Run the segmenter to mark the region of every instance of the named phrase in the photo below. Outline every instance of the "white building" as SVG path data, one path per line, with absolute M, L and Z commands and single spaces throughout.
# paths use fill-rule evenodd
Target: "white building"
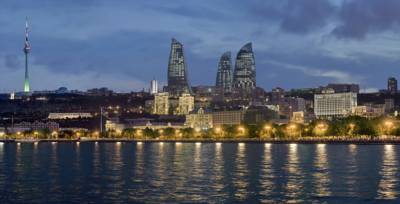
M 70 119 L 85 118 L 89 118 L 93 117 L 91 113 L 49 113 L 48 119 L 56 120 L 57 119 Z
M 151 80 L 150 93 L 151 94 L 153 95 L 158 93 L 158 84 L 157 80 Z
M 324 118 L 343 117 L 347 116 L 351 114 L 353 108 L 357 106 L 357 93 L 348 92 L 350 93 L 338 93 L 316 94 L 314 96 L 314 113 L 317 118 Z

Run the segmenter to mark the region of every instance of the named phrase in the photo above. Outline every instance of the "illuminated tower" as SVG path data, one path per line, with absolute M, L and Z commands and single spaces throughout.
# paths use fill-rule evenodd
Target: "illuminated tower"
M 179 96 L 183 93 L 191 93 L 190 85 L 189 85 L 184 54 L 183 45 L 175 39 L 172 39 L 170 54 L 168 68 L 168 92 L 173 96 Z
M 233 87 L 238 90 L 244 91 L 248 93 L 255 89 L 256 85 L 256 71 L 254 55 L 252 48 L 252 44 L 248 43 L 241 48 L 237 55 L 234 73 L 233 80 Z
M 231 92 L 232 84 L 232 69 L 231 56 L 231 52 L 225 52 L 221 57 L 218 65 L 218 69 L 216 81 L 216 87 L 220 88 L 223 92 L 223 93 L 227 93 Z
M 25 72 L 24 87 L 24 91 L 25 93 L 29 93 L 30 91 L 29 77 L 28 68 L 28 56 L 30 52 L 31 47 L 30 46 L 28 39 L 28 31 L 29 33 L 28 26 L 28 18 L 26 18 L 25 38 L 25 44 L 24 48 L 25 58 Z

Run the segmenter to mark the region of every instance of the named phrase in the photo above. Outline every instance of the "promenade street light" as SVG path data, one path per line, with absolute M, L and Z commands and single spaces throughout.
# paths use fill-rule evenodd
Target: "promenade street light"
M 287 130 L 290 136 L 294 136 L 296 132 L 297 128 L 296 124 L 291 124 L 287 126 Z
M 223 132 L 221 127 L 217 126 L 219 127 L 215 127 L 214 130 L 215 134 L 219 137 L 221 137 Z
M 386 120 L 385 122 L 384 120 L 384 125 L 385 129 L 387 132 L 387 134 L 390 134 L 391 131 L 394 127 L 394 123 L 392 121 L 388 120 Z
M 216 127 L 215 129 L 215 133 L 219 134 L 219 132 L 220 134 L 222 130 L 221 127 Z
M 350 129 L 349 132 L 350 135 L 353 135 L 354 131 L 354 130 L 356 126 L 354 123 L 350 123 L 349 126 Z
M 318 125 L 317 123 L 315 130 L 317 135 L 324 135 L 326 132 L 328 128 L 328 125 L 324 123 L 319 123 Z
M 96 131 L 92 134 L 96 137 L 94 138 L 98 138 L 100 134 L 99 131 Z
M 271 125 L 265 125 L 263 129 L 265 130 L 267 138 L 268 136 L 269 138 L 271 134 L 272 126 Z
M 58 136 L 58 132 L 57 131 L 53 131 L 51 134 L 52 137 L 55 138 Z
M 245 128 L 243 126 L 239 126 L 237 130 L 239 135 L 244 135 L 245 133 Z

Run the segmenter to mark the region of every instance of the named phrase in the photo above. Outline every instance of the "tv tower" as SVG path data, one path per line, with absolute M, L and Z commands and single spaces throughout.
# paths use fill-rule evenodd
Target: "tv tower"
M 28 18 L 26 17 L 25 37 L 24 54 L 25 52 L 25 72 L 24 87 L 24 91 L 25 93 L 29 93 L 30 91 L 29 77 L 28 68 L 28 56 L 30 52 L 31 49 L 28 38 L 29 30 L 28 22 Z

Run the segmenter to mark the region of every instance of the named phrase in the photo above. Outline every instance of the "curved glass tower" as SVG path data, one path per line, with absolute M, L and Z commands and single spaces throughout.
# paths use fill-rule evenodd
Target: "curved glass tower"
M 216 87 L 223 91 L 223 93 L 230 93 L 232 89 L 232 69 L 231 56 L 231 52 L 225 52 L 221 57 L 219 62 L 218 67 L 216 82 Z
M 236 59 L 233 82 L 233 87 L 237 90 L 244 91 L 248 93 L 255 89 L 256 85 L 256 71 L 254 54 L 252 48 L 252 43 L 248 43 L 242 47 L 238 53 Z
M 188 80 L 185 60 L 184 57 L 183 45 L 175 39 L 172 39 L 171 48 L 169 59 L 168 70 L 168 92 L 173 96 L 178 96 L 182 94 L 183 93 L 191 93 L 191 91 Z

